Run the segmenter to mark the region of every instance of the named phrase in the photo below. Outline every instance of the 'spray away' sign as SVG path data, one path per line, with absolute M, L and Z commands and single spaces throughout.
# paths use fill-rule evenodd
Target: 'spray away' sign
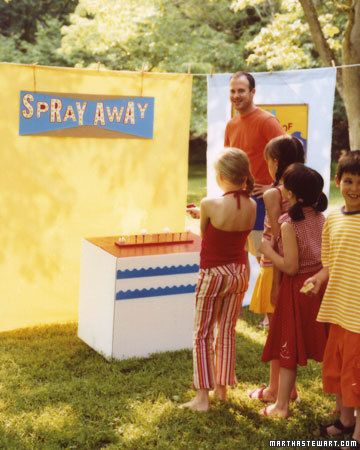
M 128 137 L 153 138 L 154 108 L 154 97 L 123 97 L 65 94 L 20 91 L 20 110 L 19 135 L 32 135 L 37 134 L 44 135 L 96 137 Z

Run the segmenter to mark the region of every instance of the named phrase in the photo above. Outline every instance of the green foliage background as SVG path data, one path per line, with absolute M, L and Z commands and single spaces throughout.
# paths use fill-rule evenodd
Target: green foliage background
M 165 0 L 59 0 L 55 2 L 48 0 L 0 0 L 0 61 L 49 65 L 87 67 L 103 67 L 116 70 L 135 70 L 177 72 L 189 72 L 200 74 L 232 72 L 238 70 L 259 71 L 321 66 L 319 57 L 313 46 L 300 4 L 297 0 Z M 338 1 L 315 2 L 324 31 L 333 49 L 338 54 L 347 17 L 346 0 Z M 194 77 L 191 128 L 191 139 L 200 138 L 206 141 L 206 77 Z M 348 147 L 347 124 L 345 111 L 341 100 L 337 97 L 334 114 L 333 157 L 340 149 Z

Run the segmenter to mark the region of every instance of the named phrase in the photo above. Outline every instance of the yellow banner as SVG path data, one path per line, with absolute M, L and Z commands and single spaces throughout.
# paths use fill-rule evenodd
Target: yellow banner
M 104 236 L 139 232 L 144 228 L 151 232 L 160 232 L 166 227 L 176 232 L 184 229 L 187 182 L 189 129 L 192 77 L 187 74 L 163 74 L 118 72 L 17 65 L 2 63 L 0 67 L 1 106 L 2 116 L 0 123 L 1 148 L 0 157 L 2 173 L 0 179 L 1 244 L 0 249 L 0 331 L 46 323 L 70 321 L 77 319 L 81 238 L 85 237 Z M 154 97 L 154 139 L 129 138 L 122 139 L 87 137 L 19 136 L 19 98 L 22 91 L 146 97 Z

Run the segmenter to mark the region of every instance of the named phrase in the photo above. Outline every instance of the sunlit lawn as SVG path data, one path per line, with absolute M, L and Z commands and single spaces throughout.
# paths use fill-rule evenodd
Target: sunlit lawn
M 188 201 L 194 203 L 199 204 L 201 198 L 206 195 L 206 166 L 198 164 L 190 167 L 189 170 L 188 195 Z M 332 178 L 330 185 L 330 192 L 329 207 L 335 207 L 342 204 L 341 196 L 338 188 L 336 188 L 334 180 Z
M 319 364 L 311 363 L 300 371 L 298 384 L 302 399 L 301 403 L 293 407 L 293 416 L 287 421 L 272 420 L 259 417 L 261 402 L 248 400 L 247 391 L 267 381 L 268 367 L 259 361 L 266 334 L 255 326 L 259 319 L 245 310 L 244 315 L 237 325 L 237 387 L 230 391 L 228 404 L 214 403 L 209 414 L 199 414 L 179 409 L 177 405 L 191 398 L 192 357 L 190 350 L 153 355 L 149 358 L 123 361 L 107 361 L 77 338 L 75 324 L 51 326 L 1 333 L 0 338 L 0 449 L 28 449 L 164 449 L 266 449 L 270 439 L 311 439 L 318 423 L 327 419 L 334 404 L 322 394 Z
M 335 185 L 335 183 L 333 179 L 330 184 L 330 196 L 329 207 L 332 208 L 337 207 L 343 204 L 343 200 L 339 190 Z
M 0 448 L 12 450 L 83 449 L 205 449 L 254 450 L 268 448 L 269 439 L 313 439 L 317 424 L 329 420 L 334 403 L 321 392 L 320 365 L 313 363 L 299 370 L 298 384 L 302 402 L 293 406 L 293 416 L 286 421 L 272 420 L 258 416 L 262 403 L 248 399 L 247 391 L 267 381 L 269 367 L 259 361 L 266 334 L 257 328 L 259 317 L 248 312 L 246 307 L 237 327 L 237 370 L 238 386 L 230 391 L 229 402 L 225 404 L 213 403 L 211 411 L 205 415 L 179 409 L 177 405 L 191 398 L 192 360 L 191 350 L 153 355 L 149 358 L 123 361 L 107 361 L 77 338 L 77 324 L 48 326 L 0 333 Z M 189 202 L 197 203 L 205 193 L 205 168 L 198 166 L 190 169 Z M 332 193 L 332 205 L 339 201 L 339 197 Z
M 188 190 L 188 203 L 194 203 L 198 205 L 200 201 L 206 194 L 206 166 L 198 164 L 197 165 L 193 165 L 189 167 Z

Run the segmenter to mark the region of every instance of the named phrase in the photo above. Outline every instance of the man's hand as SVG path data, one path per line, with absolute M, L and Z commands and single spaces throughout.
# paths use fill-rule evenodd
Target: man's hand
M 253 196 L 260 198 L 263 196 L 264 192 L 272 187 L 272 185 L 264 185 L 255 183 L 254 186 L 252 193 Z

